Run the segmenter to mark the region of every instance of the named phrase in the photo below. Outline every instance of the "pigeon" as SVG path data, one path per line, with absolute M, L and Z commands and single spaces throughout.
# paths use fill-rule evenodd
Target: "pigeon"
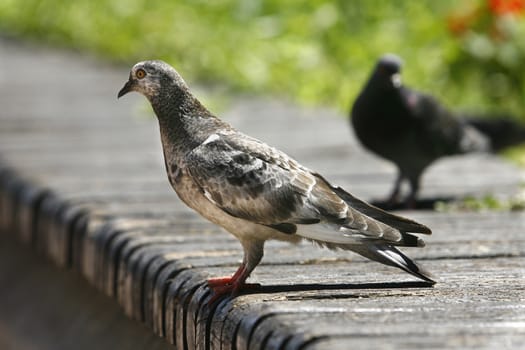
M 430 274 L 397 249 L 398 246 L 423 247 L 425 242 L 415 234 L 431 234 L 430 228 L 409 219 L 394 215 L 365 203 L 339 187 L 330 184 L 323 176 L 306 168 L 284 153 L 256 139 L 241 133 L 206 109 L 192 94 L 185 82 L 175 69 L 163 61 L 151 60 L 138 63 L 132 67 L 128 80 L 118 94 L 119 98 L 131 91 L 139 92 L 149 100 L 158 119 L 166 169 L 170 184 L 183 202 L 202 216 L 233 234 L 240 242 L 244 251 L 244 257 L 237 271 L 230 277 L 211 278 L 207 282 L 213 293 L 212 301 L 224 295 L 236 295 L 241 291 L 258 285 L 246 283 L 247 278 L 262 259 L 265 240 L 274 239 L 296 243 L 302 239 L 310 240 L 328 248 L 350 250 L 372 260 L 401 269 L 431 284 L 435 283 Z
M 411 189 L 404 202 L 409 207 L 415 207 L 420 184 L 420 179 L 425 169 L 436 160 L 442 157 L 473 152 L 486 152 L 495 151 L 525 141 L 525 128 L 512 120 L 512 116 L 502 115 L 479 117 L 457 114 L 447 109 L 433 97 L 410 89 L 402 84 L 401 79 L 402 60 L 397 56 L 392 54 L 386 54 L 379 59 L 369 79 L 353 104 L 350 114 L 350 120 L 356 135 L 363 146 L 378 155 L 394 163 L 397 167 L 398 173 L 392 192 L 387 200 L 387 207 L 399 203 L 400 189 L 403 181 L 407 181 Z

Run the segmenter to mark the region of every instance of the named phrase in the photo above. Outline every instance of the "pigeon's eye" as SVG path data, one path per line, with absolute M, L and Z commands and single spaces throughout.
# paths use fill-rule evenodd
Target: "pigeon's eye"
M 138 79 L 142 79 L 146 76 L 146 72 L 142 69 L 138 69 L 136 72 L 136 76 Z

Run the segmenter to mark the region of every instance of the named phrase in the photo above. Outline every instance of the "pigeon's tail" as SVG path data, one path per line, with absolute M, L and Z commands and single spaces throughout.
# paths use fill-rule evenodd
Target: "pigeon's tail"
M 468 117 L 465 119 L 468 124 L 472 126 L 490 139 L 491 147 L 492 151 L 496 152 L 510 146 L 517 145 L 525 142 L 525 125 L 516 122 L 516 119 L 506 115 L 493 115 L 495 116 L 479 117 Z
M 399 268 L 411 274 L 416 277 L 425 281 L 431 284 L 435 284 L 436 282 L 433 278 L 432 274 L 427 271 L 401 252 L 396 248 L 390 245 L 374 244 L 369 245 L 352 246 L 347 248 L 365 257 L 383 264 Z
M 395 215 L 369 204 L 355 197 L 340 187 L 330 185 L 332 190 L 350 206 L 367 216 L 388 225 L 393 227 L 408 236 L 411 236 L 405 232 L 425 234 L 431 235 L 430 228 L 407 218 Z M 405 246 L 423 246 L 423 244 L 408 244 Z

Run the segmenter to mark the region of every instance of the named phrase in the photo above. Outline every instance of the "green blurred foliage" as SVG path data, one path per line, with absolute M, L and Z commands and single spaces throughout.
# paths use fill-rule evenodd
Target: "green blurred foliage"
M 515 196 L 510 198 L 499 198 L 493 195 L 489 194 L 479 197 L 470 196 L 450 202 L 437 202 L 434 208 L 436 211 L 443 212 L 477 212 L 500 211 L 521 211 L 525 210 L 525 199 L 522 192 Z
M 464 39 L 451 34 L 447 20 L 461 2 L 450 0 L 391 1 L 373 0 L 346 1 L 296 0 L 285 1 L 269 0 L 182 0 L 172 1 L 150 0 L 0 0 L 0 31 L 33 38 L 58 45 L 94 52 L 117 61 L 130 64 L 143 59 L 161 58 L 173 64 L 187 81 L 223 85 L 233 90 L 279 94 L 303 103 L 328 105 L 346 111 L 364 83 L 377 58 L 385 52 L 395 52 L 406 61 L 404 80 L 408 85 L 435 94 L 449 105 L 470 110 L 501 108 L 520 114 L 524 104 L 524 72 L 519 77 L 507 76 L 517 71 L 507 71 L 490 61 L 477 62 L 466 54 L 469 48 Z M 509 85 L 495 98 L 487 98 L 487 84 Z M 518 80 L 522 84 L 519 92 L 514 93 L 515 84 L 501 83 L 501 76 Z M 521 38 L 524 28 L 520 21 L 516 31 Z M 514 65 L 522 66 L 520 55 Z

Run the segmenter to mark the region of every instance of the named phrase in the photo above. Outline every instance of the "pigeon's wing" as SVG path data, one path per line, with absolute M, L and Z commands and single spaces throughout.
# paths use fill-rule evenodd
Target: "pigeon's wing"
M 414 129 L 419 132 L 413 137 L 418 140 L 419 147 L 423 148 L 437 156 L 448 154 L 454 154 L 465 151 L 465 144 L 470 142 L 470 136 L 464 122 L 460 120 L 441 104 L 433 97 L 410 89 L 402 86 L 399 91 L 403 102 L 408 111 Z
M 208 199 L 231 215 L 255 222 L 267 225 L 279 224 L 286 222 L 319 222 L 321 219 L 314 210 L 308 210 L 304 207 L 306 198 L 314 185 L 315 181 L 312 175 L 297 163 L 280 152 L 259 141 L 244 135 L 237 134 L 214 134 L 187 155 L 185 159 L 189 170 L 194 180 L 200 187 Z M 344 202 L 333 194 L 330 213 L 337 218 L 344 217 Z
M 379 221 L 379 215 L 375 212 L 370 216 L 366 215 L 366 209 L 362 202 L 354 208 L 343 198 L 320 176 L 309 171 L 281 152 L 245 135 L 237 134 L 214 134 L 186 156 L 185 160 L 193 178 L 208 199 L 230 215 L 272 227 L 284 233 L 296 233 L 310 239 L 342 245 L 355 243 L 356 239 L 368 239 L 403 244 L 406 234 L 390 225 L 396 221 L 389 214 L 380 214 L 391 219 L 388 224 Z
M 448 112 L 434 97 L 411 89 L 405 86 L 402 86 L 397 89 L 401 98 L 402 102 L 409 111 L 410 116 L 414 122 L 421 121 L 428 125 L 434 124 L 436 121 L 449 120 L 447 119 L 455 120 Z

